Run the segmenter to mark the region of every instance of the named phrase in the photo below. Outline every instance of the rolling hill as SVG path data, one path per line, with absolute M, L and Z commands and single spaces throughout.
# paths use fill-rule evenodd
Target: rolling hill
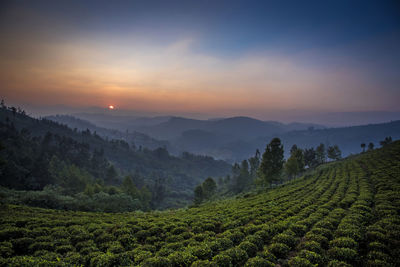
M 276 188 L 256 193 L 249 193 L 238 197 L 207 203 L 193 208 L 159 212 L 110 214 L 55 211 L 22 206 L 4 205 L 0 211 L 1 224 L 0 239 L 0 265 L 18 266 L 23 265 L 35 266 L 40 265 L 65 266 L 72 265 L 97 266 L 318 266 L 399 266 L 400 206 L 400 142 L 398 141 L 382 148 L 318 167 L 314 172 Z
M 223 177 L 230 173 L 231 165 L 223 161 L 218 161 L 206 156 L 199 156 L 188 153 L 177 156 L 171 155 L 166 148 L 162 147 L 152 150 L 135 146 L 119 139 L 105 139 L 95 132 L 89 130 L 79 131 L 47 119 L 36 119 L 28 116 L 21 112 L 16 112 L 6 108 L 0 108 L 0 125 L 1 147 L 0 156 L 7 164 L 0 164 L 0 185 L 19 190 L 42 190 L 47 184 L 52 185 L 58 176 L 65 176 L 65 174 L 53 174 L 61 169 L 59 168 L 52 172 L 52 166 L 60 161 L 65 165 L 70 166 L 71 172 L 80 172 L 79 177 L 91 177 L 83 180 L 108 185 L 119 185 L 126 175 L 140 177 L 142 187 L 143 183 L 151 188 L 156 188 L 161 180 L 164 190 L 161 194 L 177 199 L 183 199 L 187 202 L 192 196 L 194 187 L 210 176 L 215 177 Z M 94 128 L 108 135 L 111 131 L 98 128 Z M 67 184 L 71 181 L 66 177 L 62 183 Z M 113 132 L 114 136 L 118 137 L 119 132 Z M 107 176 L 113 178 L 107 182 Z M 81 171 L 75 171 L 76 166 Z M 161 205 L 166 206 L 165 200 Z M 80 190 L 84 190 L 84 184 Z M 158 142 L 151 139 L 152 142 Z
M 136 117 L 133 124 L 127 117 L 114 119 L 120 127 L 130 128 L 159 140 L 168 141 L 170 153 L 179 154 L 183 151 L 188 151 L 192 153 L 211 156 L 215 158 L 225 160 L 232 163 L 241 161 L 254 155 L 256 149 L 263 151 L 266 143 L 274 137 L 278 137 L 282 140 L 285 147 L 285 151 L 289 151 L 293 143 L 302 148 L 317 147 L 321 142 L 326 146 L 338 144 L 344 156 L 361 152 L 360 144 L 373 142 L 376 147 L 385 137 L 390 136 L 394 139 L 400 138 L 400 121 L 347 127 L 327 128 L 318 124 L 296 123 L 285 124 L 271 121 L 262 121 L 246 117 L 236 117 L 223 119 L 205 120 L 198 120 L 176 117 L 142 118 L 140 123 Z M 85 117 L 94 123 L 101 122 L 103 127 L 114 125 L 111 119 L 119 116 L 111 117 L 91 114 Z M 96 117 L 96 122 L 90 119 Z

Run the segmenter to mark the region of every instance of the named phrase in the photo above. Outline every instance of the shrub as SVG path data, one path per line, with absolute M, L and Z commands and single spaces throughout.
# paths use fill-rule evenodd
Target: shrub
M 307 229 L 307 226 L 301 223 L 296 223 L 292 225 L 291 224 L 290 230 L 292 230 L 296 235 L 297 236 L 301 237 L 302 236 L 306 233 Z
M 277 260 L 275 255 L 273 254 L 268 250 L 266 250 L 262 251 L 260 254 L 259 252 L 259 256 L 260 256 L 265 259 L 271 262 L 276 262 Z
M 319 243 L 315 241 L 307 241 L 303 243 L 302 242 L 301 247 L 304 249 L 315 252 L 319 254 L 323 253 L 322 252 L 322 249 Z
M 239 244 L 238 248 L 244 250 L 250 258 L 256 255 L 257 251 L 257 246 L 250 242 L 246 241 L 243 242 Z
M 142 262 L 141 266 L 146 267 L 168 267 L 172 264 L 170 262 L 167 258 L 163 257 L 160 257 L 156 256 L 154 257 L 148 258 Z
M 340 237 L 331 241 L 330 244 L 331 247 L 341 247 L 355 249 L 355 251 L 358 247 L 358 243 L 353 239 L 349 237 Z
M 357 251 L 354 250 L 349 248 L 334 247 L 328 250 L 328 252 L 329 256 L 333 259 L 335 259 L 351 263 L 357 261 L 358 257 L 358 255 Z
M 296 238 L 293 236 L 288 234 L 283 233 L 276 235 L 272 240 L 272 242 L 277 243 L 281 243 L 287 245 L 289 247 L 293 247 L 296 243 Z
M 107 243 L 109 244 L 107 250 L 108 253 L 116 254 L 124 252 L 124 248 L 123 247 L 120 243 L 121 242 L 115 241 L 113 242 Z
M 218 265 L 216 263 L 208 261 L 209 260 L 198 260 L 192 263 L 191 267 L 218 267 Z
M 0 245 L 0 256 L 6 258 L 10 257 L 12 256 L 14 252 L 12 248 L 12 244 L 9 242 L 1 242 Z
M 212 251 L 217 252 L 225 250 L 232 247 L 233 246 L 233 242 L 230 239 L 226 238 L 220 238 L 216 240 L 211 242 L 210 245 L 210 249 L 211 247 Z
M 385 253 L 378 251 L 370 251 L 367 256 L 368 259 L 371 260 L 380 260 L 388 262 L 390 261 L 390 257 Z
M 133 251 L 134 259 L 134 263 L 137 264 L 138 264 L 144 260 L 151 257 L 152 255 L 152 253 L 151 252 L 140 249 L 134 249 Z
M 243 240 L 248 241 L 256 245 L 259 250 L 263 248 L 264 243 L 262 238 L 260 236 L 256 235 L 250 235 L 248 236 Z
M 327 266 L 330 267 L 351 267 L 353 266 L 345 262 L 337 260 L 333 260 L 329 262 Z
M 219 254 L 215 256 L 214 255 L 212 262 L 216 263 L 218 267 L 232 267 L 232 260 L 230 256 L 223 254 Z
M 73 246 L 69 245 L 64 245 L 56 247 L 55 252 L 61 254 L 66 254 L 67 252 L 71 252 L 75 251 L 75 248 Z
M 304 258 L 302 258 L 298 256 L 292 258 L 288 261 L 288 265 L 292 267 L 312 267 L 317 266 L 313 264 L 308 260 Z
M 368 249 L 374 251 L 379 251 L 383 252 L 387 251 L 387 249 L 386 245 L 385 245 L 380 242 L 372 242 L 368 244 Z
M 29 246 L 29 250 L 30 252 L 34 252 L 39 250 L 43 250 L 52 251 L 53 249 L 53 244 L 49 242 L 36 242 L 38 243 L 34 243 Z
M 9 227 L 5 229 L 0 231 L 0 241 L 6 241 L 12 239 L 20 238 L 26 236 L 27 236 L 28 232 L 27 229 L 23 228 L 13 227 Z
M 271 267 L 275 266 L 275 264 L 261 257 L 258 256 L 253 258 L 248 259 L 245 265 L 245 267 Z
M 194 246 L 188 247 L 188 252 L 200 259 L 204 259 L 202 260 L 208 259 L 212 257 L 212 251 L 210 247 L 205 243 L 201 243 L 201 245 Z
M 247 253 L 243 250 L 239 248 L 235 247 L 234 247 L 225 251 L 224 254 L 228 255 L 229 256 L 231 260 L 233 265 L 243 265 L 244 263 L 248 258 L 248 257 Z
M 278 258 L 284 258 L 290 250 L 290 248 L 288 245 L 281 243 L 272 243 L 268 248 L 268 250 Z
M 29 246 L 35 242 L 34 239 L 28 237 L 24 237 L 22 238 L 14 239 L 10 242 L 12 242 L 12 246 L 15 251 L 16 254 L 26 254 L 28 251 Z
M 299 254 L 300 257 L 309 260 L 311 263 L 316 264 L 321 264 L 323 260 L 322 256 L 318 254 L 315 252 L 306 250 L 302 250 Z
M 190 266 L 193 262 L 197 260 L 197 257 L 194 256 L 190 253 L 186 251 L 176 251 L 178 252 L 174 252 L 169 255 L 168 254 L 168 259 L 173 266 Z

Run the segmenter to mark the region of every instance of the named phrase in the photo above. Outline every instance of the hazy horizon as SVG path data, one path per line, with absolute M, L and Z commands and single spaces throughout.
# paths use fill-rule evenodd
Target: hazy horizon
M 258 115 L 253 113 L 247 113 L 243 111 L 220 113 L 168 113 L 134 110 L 123 110 L 119 109 L 111 110 L 107 108 L 97 107 L 92 107 L 80 108 L 64 106 L 48 106 L 44 107 L 34 106 L 27 104 L 10 103 L 6 102 L 7 105 L 20 107 L 26 111 L 30 116 L 37 117 L 42 117 L 54 115 L 71 115 L 79 118 L 79 114 L 101 114 L 114 116 L 145 117 L 149 118 L 154 117 L 181 117 L 190 119 L 207 120 L 222 119 L 236 117 L 248 117 L 263 121 L 274 121 L 281 122 L 286 124 L 291 123 L 308 123 L 317 124 L 329 127 L 341 127 L 384 123 L 397 120 L 400 120 L 400 112 L 377 111 L 343 112 L 323 112 L 290 110 L 282 111 L 272 111 L 265 113 L 265 111 Z

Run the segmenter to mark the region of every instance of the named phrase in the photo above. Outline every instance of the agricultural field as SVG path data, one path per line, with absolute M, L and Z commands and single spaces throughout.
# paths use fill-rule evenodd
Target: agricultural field
M 22 206 L 2 205 L 0 212 L 0 266 L 70 266 L 74 265 L 93 266 L 400 266 L 400 142 L 395 142 L 390 145 L 340 161 L 319 166 L 313 173 L 276 188 L 258 193 L 249 193 L 235 198 L 208 203 L 192 208 L 159 212 L 139 212 L 114 214 L 49 210 Z

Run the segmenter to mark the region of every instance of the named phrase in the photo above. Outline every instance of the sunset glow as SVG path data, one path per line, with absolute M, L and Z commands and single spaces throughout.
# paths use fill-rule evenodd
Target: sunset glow
M 109 105 L 108 107 L 111 111 L 112 109 L 113 111 L 114 107 L 113 105 Z
M 376 6 L 365 4 L 362 11 L 355 12 L 350 5 L 343 7 L 332 2 L 327 8 L 324 3 L 314 2 L 312 13 L 295 5 L 282 5 L 278 2 L 265 5 L 262 1 L 253 7 L 241 2 L 234 5 L 221 1 L 205 4 L 202 0 L 168 4 L 162 1 L 149 4 L 142 2 L 101 2 L 93 8 L 91 3 L 63 1 L 10 2 L 4 5 L 0 27 L 3 37 L 0 46 L 0 79 L 2 86 L 1 94 L 8 102 L 22 105 L 28 103 L 42 108 L 54 105 L 82 110 L 88 107 L 104 107 L 110 98 L 118 104 L 118 109 L 161 114 L 201 114 L 205 117 L 243 115 L 264 119 L 274 119 L 273 114 L 285 112 L 291 116 L 304 112 L 369 111 L 384 111 L 399 112 L 400 56 L 400 30 L 398 18 L 390 4 Z M 71 12 L 71 17 L 63 11 L 67 7 Z

